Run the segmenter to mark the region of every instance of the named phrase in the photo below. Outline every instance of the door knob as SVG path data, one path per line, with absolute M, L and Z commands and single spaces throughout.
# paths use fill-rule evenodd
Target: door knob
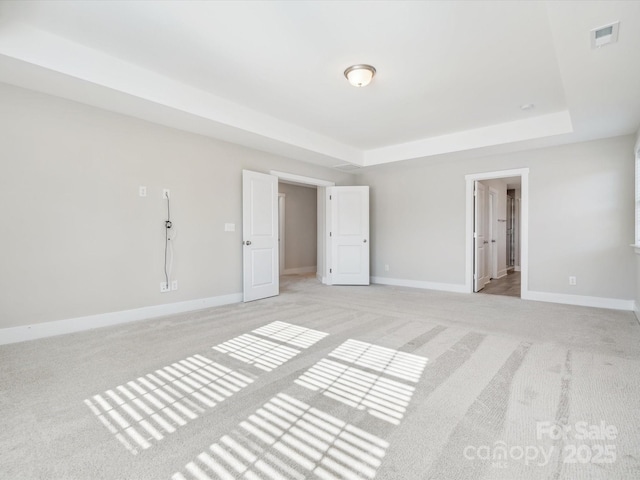
M 246 246 L 251 245 L 252 242 L 249 240 L 246 241 L 242 243 L 246 245 L 248 245 Z
M 486 244 L 490 243 L 489 242 L 485 240 L 483 243 Z
M 367 243 L 367 239 L 364 239 L 363 242 L 366 243 Z

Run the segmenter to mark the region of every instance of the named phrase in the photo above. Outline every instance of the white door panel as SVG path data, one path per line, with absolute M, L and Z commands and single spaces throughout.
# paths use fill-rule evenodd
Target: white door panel
M 274 176 L 243 170 L 243 289 L 245 302 L 277 295 L 279 294 L 279 276 L 278 219 L 278 178 Z
M 272 266 L 273 258 L 273 253 L 270 248 L 251 248 L 249 250 L 251 255 L 252 275 L 252 284 L 254 287 L 263 286 L 271 284 L 273 278 L 271 272 L 273 265 Z
M 487 260 L 488 242 L 486 229 L 487 219 L 487 193 L 485 185 L 476 181 L 475 192 L 475 205 L 474 236 L 475 247 L 474 276 L 474 291 L 476 292 L 482 289 L 489 281 L 489 274 L 487 266 Z
M 331 244 L 331 283 L 341 285 L 369 285 L 370 281 L 369 264 L 369 186 L 356 186 L 354 187 L 331 187 L 327 189 L 331 214 L 330 240 Z
M 337 235 L 347 236 L 348 235 L 361 236 L 363 232 L 362 211 L 363 207 L 362 203 L 362 193 L 359 191 L 343 191 L 337 193 L 336 205 L 340 208 L 340 213 L 337 217 Z
M 351 275 L 358 274 L 362 271 L 361 256 L 360 254 L 361 246 L 359 245 L 352 246 L 348 245 L 341 245 L 337 247 L 337 260 L 336 258 L 337 270 L 342 274 L 347 274 Z

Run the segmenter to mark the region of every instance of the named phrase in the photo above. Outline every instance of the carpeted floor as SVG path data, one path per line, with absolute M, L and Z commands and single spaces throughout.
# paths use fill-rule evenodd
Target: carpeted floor
M 15 480 L 42 479 L 98 479 L 201 480 L 241 478 L 254 479 L 532 479 L 640 479 L 640 326 L 632 313 L 524 301 L 509 297 L 455 294 L 384 286 L 356 287 L 325 287 L 309 277 L 284 276 L 279 297 L 30 342 L 0 347 L 0 478 Z

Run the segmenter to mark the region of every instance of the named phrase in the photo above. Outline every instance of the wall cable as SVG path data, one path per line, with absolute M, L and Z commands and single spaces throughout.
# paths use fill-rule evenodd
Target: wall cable
M 170 200 L 169 196 L 167 192 L 165 192 L 165 197 L 167 201 L 167 219 L 165 222 L 165 241 L 164 264 L 164 269 L 167 291 L 171 288 L 169 283 L 170 279 L 170 273 L 172 268 L 173 260 L 173 250 L 171 242 L 173 238 L 168 234 L 172 226 L 170 211 Z M 168 262 L 169 258 L 171 260 Z

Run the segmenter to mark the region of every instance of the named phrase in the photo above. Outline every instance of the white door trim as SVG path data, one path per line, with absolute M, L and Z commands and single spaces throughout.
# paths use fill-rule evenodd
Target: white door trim
M 520 240 L 521 266 L 521 299 L 529 299 L 528 274 L 528 242 L 529 238 L 528 231 L 529 201 L 529 168 L 505 170 L 473 174 L 469 174 L 465 176 L 466 184 L 466 234 L 465 243 L 466 247 L 465 278 L 465 291 L 473 293 L 473 251 L 474 247 L 473 236 L 474 212 L 474 203 L 473 193 L 475 181 L 519 176 L 521 179 L 521 195 L 520 230 L 521 236 Z
M 489 187 L 489 217 L 490 267 L 490 279 L 498 279 L 498 235 L 500 230 L 498 222 L 498 212 L 499 194 L 498 190 L 492 187 Z
M 285 239 L 286 205 L 286 194 L 282 193 L 278 193 L 278 225 L 279 247 L 279 275 L 283 274 L 285 270 Z
M 335 182 L 309 177 L 283 172 L 271 170 L 269 173 L 271 175 L 277 176 L 280 181 L 284 181 L 289 182 L 296 183 L 304 185 L 310 185 L 320 187 L 326 187 L 335 186 Z

